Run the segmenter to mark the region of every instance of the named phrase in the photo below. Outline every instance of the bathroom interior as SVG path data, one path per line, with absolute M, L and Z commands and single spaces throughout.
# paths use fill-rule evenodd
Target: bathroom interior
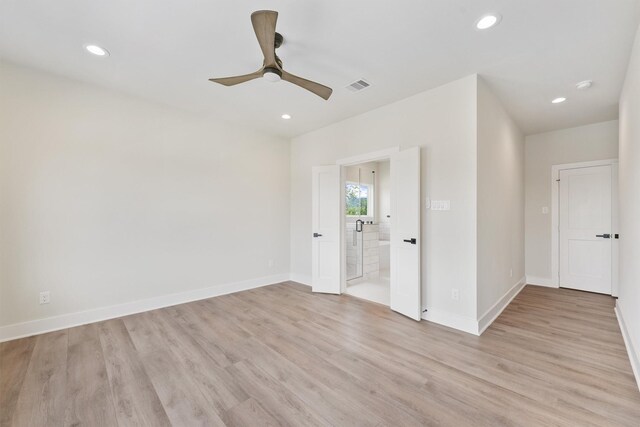
M 350 166 L 346 168 L 345 192 L 346 220 L 346 255 L 347 283 L 346 292 L 351 295 L 389 306 L 390 299 L 390 186 L 390 162 L 387 160 Z

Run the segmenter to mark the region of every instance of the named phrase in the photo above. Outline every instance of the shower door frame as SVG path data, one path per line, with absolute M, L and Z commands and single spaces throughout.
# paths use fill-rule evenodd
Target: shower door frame
M 362 216 L 360 207 L 358 215 L 345 215 L 345 230 L 347 225 L 352 222 L 349 220 L 356 219 L 353 221 L 354 227 L 352 233 L 355 245 L 359 248 L 359 253 L 356 257 L 355 274 L 350 276 L 349 273 L 349 251 L 347 245 L 345 245 L 345 252 L 347 260 L 347 274 L 346 278 L 347 284 L 356 280 L 364 278 L 364 226 L 367 221 L 375 219 L 375 216 L 366 215 Z M 358 167 L 358 181 L 344 179 L 345 197 L 345 212 L 346 210 L 346 187 L 350 184 L 356 184 L 358 187 L 358 199 L 361 200 L 362 178 L 360 165 L 353 165 Z M 375 189 L 373 194 L 368 194 L 368 205 L 370 201 L 371 209 L 375 204 Z M 345 239 L 348 240 L 348 234 L 351 231 L 345 231 Z M 375 188 L 375 185 L 368 185 L 368 189 Z M 362 224 L 358 231 L 358 221 Z

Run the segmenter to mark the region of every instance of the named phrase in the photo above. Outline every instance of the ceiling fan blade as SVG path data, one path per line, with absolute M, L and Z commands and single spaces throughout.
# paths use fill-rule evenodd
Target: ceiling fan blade
M 274 11 L 264 10 L 253 12 L 251 18 L 252 24 L 257 38 L 264 56 L 264 66 L 277 66 L 275 56 L 275 32 L 278 13 Z
M 212 78 L 208 80 L 218 83 L 227 86 L 231 86 L 252 80 L 263 76 L 263 69 L 261 69 L 251 74 L 222 78 Z
M 328 100 L 332 93 L 332 89 L 328 87 L 312 81 L 293 75 L 284 71 L 282 71 L 281 79 L 287 81 L 305 89 L 317 95 L 326 100 Z

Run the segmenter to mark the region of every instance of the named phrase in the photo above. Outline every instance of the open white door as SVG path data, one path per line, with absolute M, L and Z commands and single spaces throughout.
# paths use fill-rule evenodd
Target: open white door
M 340 279 L 341 254 L 340 249 L 341 237 L 340 233 L 341 221 L 341 193 L 340 166 L 323 166 L 313 167 L 312 188 L 312 240 L 312 292 L 341 294 Z
M 402 151 L 392 155 L 390 164 L 391 178 L 391 221 L 390 297 L 390 308 L 415 320 L 421 320 L 420 236 L 420 148 L 416 147 Z
M 610 165 L 563 170 L 560 171 L 559 204 L 560 273 L 559 286 L 610 295 L 612 290 L 612 173 Z

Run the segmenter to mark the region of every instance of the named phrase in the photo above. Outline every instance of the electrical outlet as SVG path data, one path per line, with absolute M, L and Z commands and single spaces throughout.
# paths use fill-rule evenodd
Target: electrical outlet
M 274 267 L 274 260 L 270 259 L 269 261 L 268 259 L 268 267 L 270 268 Z
M 513 277 L 513 270 L 511 267 L 510 272 L 510 277 Z
M 48 291 L 44 291 L 39 293 L 39 304 L 49 304 L 50 302 L 50 292 Z
M 459 300 L 459 290 L 457 289 L 452 289 L 451 294 L 452 301 L 453 300 Z

